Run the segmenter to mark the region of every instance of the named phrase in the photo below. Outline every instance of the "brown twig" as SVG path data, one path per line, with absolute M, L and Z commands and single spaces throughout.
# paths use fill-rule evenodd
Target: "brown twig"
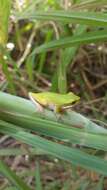
M 85 73 L 83 70 L 84 69 L 80 69 L 82 76 L 83 79 L 86 85 L 89 92 L 93 99 L 95 99 L 95 96 L 92 90 L 93 88 Z
M 107 84 L 107 79 L 103 80 L 92 87 L 92 90 L 95 90 L 106 84 Z

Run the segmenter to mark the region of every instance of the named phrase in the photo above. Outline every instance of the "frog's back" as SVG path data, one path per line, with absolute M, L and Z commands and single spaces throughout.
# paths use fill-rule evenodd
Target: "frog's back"
M 37 93 L 36 96 L 38 96 L 39 99 L 38 100 L 40 99 L 40 102 L 48 104 L 53 104 L 57 106 L 58 104 L 59 106 L 62 105 L 60 106 L 70 104 L 74 102 L 75 101 L 79 100 L 79 97 L 74 94 L 75 93 L 70 92 L 66 94 L 62 94 L 51 92 L 43 92 L 41 93 Z

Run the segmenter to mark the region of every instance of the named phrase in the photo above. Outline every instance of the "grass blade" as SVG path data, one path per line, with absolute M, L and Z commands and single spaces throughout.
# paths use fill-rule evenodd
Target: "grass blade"
M 39 132 L 41 134 L 59 139 L 63 141 L 70 141 L 70 142 L 86 146 L 107 151 L 107 140 L 106 136 L 107 134 L 107 130 L 99 126 L 78 113 L 71 111 L 69 114 L 62 117 L 60 123 L 60 120 L 56 121 L 56 116 L 52 113 L 47 111 L 47 115 L 45 115 L 45 111 L 41 114 L 39 116 L 37 112 L 36 114 L 36 109 L 34 105 L 29 101 L 24 99 L 13 96 L 4 93 L 0 93 L 0 118 L 3 120 L 10 122 L 17 125 L 17 123 L 23 128 L 27 129 L 31 131 Z M 83 128 L 76 128 L 79 126 L 83 126 Z M 55 119 L 55 120 L 52 121 L 52 119 Z
M 19 148 L 0 148 L 0 156 L 13 156 L 26 155 L 26 151 L 25 149 Z M 41 155 L 45 154 L 45 152 L 40 150 L 39 148 L 33 149 L 35 148 L 31 148 L 30 147 L 29 152 L 27 152 L 28 155 Z
M 76 12 L 71 11 L 73 12 L 65 11 L 52 11 L 50 12 L 36 11 L 32 13 L 31 11 L 30 13 L 26 11 L 27 12 L 19 13 L 21 14 L 16 14 L 16 18 L 19 20 L 21 19 L 25 19 L 42 20 L 51 20 L 63 22 L 68 23 L 76 23 L 85 25 L 100 26 L 107 26 L 107 14 L 101 13 L 90 12 L 86 12 L 80 11 L 82 12 L 78 12 L 74 11 Z
M 23 190 L 27 189 L 25 190 L 31 190 L 17 175 L 11 170 L 10 169 L 1 159 L 0 161 L 0 173 L 1 173 L 7 178 L 11 181 L 11 183 L 15 185 L 18 189 Z
M 62 39 L 56 40 L 53 41 L 42 45 L 34 49 L 34 52 L 33 50 L 32 54 L 36 54 L 47 51 L 52 50 L 59 48 L 65 47 L 64 48 L 72 46 L 85 44 L 89 43 L 104 42 L 107 38 L 107 31 L 105 30 L 101 30 L 103 31 L 98 31 L 90 32 L 76 36 L 70 37 L 66 37 Z
M 40 174 L 40 166 L 39 162 L 36 162 L 36 176 L 35 174 L 36 182 L 36 189 L 34 190 L 38 189 L 36 190 L 42 190 L 42 186 Z
M 43 138 L 29 133 L 22 130 L 22 129 L 11 124 L 3 121 L 0 121 L 0 132 L 5 134 L 9 135 L 14 138 L 32 146 L 36 148 L 37 147 L 44 150 L 51 155 L 55 156 L 64 160 L 71 162 L 72 164 L 79 165 L 87 169 L 96 171 L 97 172 L 103 175 L 107 176 L 107 161 L 106 161 L 95 156 L 90 155 L 74 148 L 70 148 L 66 146 L 55 143 L 51 141 L 47 140 Z
M 79 45 L 76 45 L 76 46 L 64 49 L 64 51 L 63 49 L 61 55 L 61 59 L 58 69 L 58 88 L 60 93 L 66 93 L 67 91 L 67 76 L 66 72 L 67 74 L 68 65 L 73 63 L 72 61 L 74 57 L 77 52 L 78 48 L 79 50 Z M 86 28 L 87 27 L 82 25 L 78 26 L 76 30 L 75 31 L 74 37 L 75 36 L 77 36 L 81 34 L 85 33 Z
M 1 0 L 0 1 L 0 43 L 1 45 L 5 45 L 7 41 L 8 31 L 8 22 L 10 13 L 11 1 L 12 0 L 5 0 L 7 1 Z

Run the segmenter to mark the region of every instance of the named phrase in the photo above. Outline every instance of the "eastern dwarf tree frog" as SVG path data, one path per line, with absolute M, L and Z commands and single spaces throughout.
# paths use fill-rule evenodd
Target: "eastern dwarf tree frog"
M 76 102 L 80 99 L 80 97 L 71 92 L 70 92 L 66 94 L 62 94 L 51 92 L 43 92 L 37 93 L 29 92 L 29 96 L 32 101 L 37 105 L 39 111 L 43 111 L 43 107 L 45 107 L 51 110 L 54 110 L 54 112 L 59 113 L 64 110 L 73 106 L 71 105 Z

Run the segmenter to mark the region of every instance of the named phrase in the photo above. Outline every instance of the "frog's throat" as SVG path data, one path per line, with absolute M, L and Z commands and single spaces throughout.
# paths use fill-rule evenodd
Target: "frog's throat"
M 29 93 L 29 97 L 31 101 L 32 101 L 35 106 L 36 104 L 36 107 L 40 113 L 41 112 L 43 111 L 43 107 L 36 101 L 34 100 L 30 92 Z

